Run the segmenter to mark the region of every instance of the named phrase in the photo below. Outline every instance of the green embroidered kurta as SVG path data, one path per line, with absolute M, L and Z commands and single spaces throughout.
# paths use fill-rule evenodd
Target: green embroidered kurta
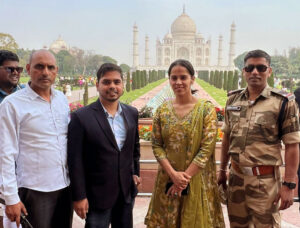
M 184 171 L 193 162 L 201 168 L 199 172 L 193 176 L 190 182 L 190 190 L 189 195 L 175 198 L 169 197 L 165 194 L 166 183 L 170 181 L 170 179 L 166 172 L 159 166 L 158 173 L 147 215 L 145 219 L 145 223 L 148 227 L 159 228 L 208 228 L 225 227 L 222 211 L 217 188 L 216 172 L 214 152 L 217 133 L 217 122 L 216 113 L 214 107 L 210 102 L 201 99 L 189 113 L 182 118 L 177 117 L 172 105 L 171 101 L 164 102 L 157 110 L 153 120 L 152 145 L 154 154 L 158 160 L 167 158 L 174 169 L 178 171 Z

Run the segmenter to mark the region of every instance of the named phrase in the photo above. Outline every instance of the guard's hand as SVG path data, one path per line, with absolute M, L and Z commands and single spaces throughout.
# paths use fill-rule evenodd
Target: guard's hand
M 190 181 L 191 180 L 191 176 L 189 175 L 185 172 L 174 172 L 171 177 L 170 177 L 172 181 L 178 188 L 182 189 L 182 190 L 186 188 L 186 187 Z
M 133 180 L 137 188 L 139 186 L 141 182 L 141 178 L 136 175 L 133 175 Z
M 227 188 L 227 182 L 226 184 L 227 180 L 227 176 L 225 171 L 220 170 L 218 174 L 217 181 L 218 185 L 222 185 L 221 184 L 223 185 L 223 189 L 226 190 Z
M 290 189 L 286 186 L 282 186 L 280 190 L 275 199 L 274 204 L 275 205 L 277 205 L 279 201 L 280 198 L 281 200 L 281 201 L 280 205 L 279 210 L 284 210 L 290 207 L 293 203 L 294 190 L 292 189 Z
M 6 205 L 6 207 L 5 212 L 7 216 L 10 220 L 12 222 L 16 222 L 18 228 L 20 225 L 20 216 L 22 211 L 25 215 L 29 215 L 27 213 L 27 211 L 23 203 L 20 201 L 19 203 L 12 205 Z
M 81 219 L 85 219 L 86 217 L 87 212 L 88 214 L 89 204 L 87 198 L 85 198 L 85 199 L 73 202 L 74 209 L 76 213 Z

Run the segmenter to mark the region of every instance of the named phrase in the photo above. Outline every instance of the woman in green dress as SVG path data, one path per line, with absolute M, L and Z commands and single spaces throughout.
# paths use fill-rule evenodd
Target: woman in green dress
M 170 85 L 175 95 L 175 99 L 164 102 L 157 110 L 154 117 L 153 122 L 152 145 L 154 154 L 159 163 L 158 173 L 147 215 L 145 219 L 145 224 L 150 228 L 208 228 L 225 227 L 218 191 L 216 179 L 216 172 L 214 152 L 217 133 L 217 119 L 214 106 L 208 100 L 198 99 L 192 95 L 191 87 L 195 79 L 193 66 L 187 60 L 177 60 L 170 65 L 168 72 Z

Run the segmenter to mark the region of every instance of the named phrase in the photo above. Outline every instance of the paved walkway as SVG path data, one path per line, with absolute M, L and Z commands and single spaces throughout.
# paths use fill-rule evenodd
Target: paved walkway
M 80 90 L 76 90 L 72 91 L 72 96 L 68 97 L 67 98 L 69 103 L 77 102 L 81 100 L 83 100 L 84 89 Z M 96 86 L 92 86 L 94 87 L 89 87 L 88 92 L 89 98 L 93 97 L 98 96 L 98 92 L 96 88 Z
M 164 82 L 150 91 L 141 96 L 132 102 L 131 105 L 135 107 L 139 110 L 147 104 L 149 100 L 150 100 L 157 94 L 169 83 L 168 80 Z
M 153 89 L 135 100 L 130 104 L 135 107 L 139 110 L 144 106 L 157 94 L 167 85 L 168 85 L 169 81 L 167 79 L 167 81 L 158 86 Z M 196 96 L 201 98 L 209 100 L 216 106 L 221 108 L 221 106 L 206 92 L 205 92 L 199 84 L 195 82 L 193 86 L 194 89 L 198 90 Z

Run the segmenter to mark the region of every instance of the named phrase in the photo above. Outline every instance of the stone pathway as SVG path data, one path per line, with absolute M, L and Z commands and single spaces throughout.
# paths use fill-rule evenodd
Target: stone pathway
M 156 87 L 150 91 L 138 98 L 131 103 L 131 105 L 137 108 L 138 110 L 142 108 L 146 104 L 162 90 L 169 82 L 167 81 Z M 197 83 L 195 82 L 193 86 L 194 89 L 198 90 L 196 94 L 197 97 L 209 100 L 217 107 L 221 107 L 207 92 L 203 90 L 201 86 Z
M 200 98 L 206 99 L 210 101 L 214 104 L 214 106 L 221 108 L 223 107 L 217 103 L 214 98 L 211 97 L 196 81 L 193 86 L 193 88 L 198 90 L 197 92 L 197 96 Z
M 131 105 L 135 107 L 139 110 L 147 104 L 149 100 L 153 98 L 155 95 L 159 93 L 159 91 L 169 83 L 168 80 L 164 82 L 150 91 L 141 96 L 132 102 Z
M 83 91 L 83 89 L 81 90 L 76 90 L 72 91 L 72 96 L 68 97 L 67 98 L 69 103 L 77 102 L 81 100 L 83 100 L 84 89 Z M 92 86 L 94 87 L 89 87 L 88 92 L 89 98 L 93 97 L 98 96 L 98 92 L 96 88 L 96 86 Z
M 137 197 L 135 203 L 134 212 L 133 210 L 134 224 L 134 228 L 147 228 L 144 224 L 144 219 L 146 215 L 148 207 L 150 201 L 150 197 Z M 299 208 L 299 203 L 294 203 L 293 206 L 288 209 L 283 211 L 282 214 L 282 228 L 295 228 L 300 227 L 300 216 L 298 208 Z M 84 220 L 80 219 L 74 212 L 73 226 L 71 227 L 76 228 L 83 228 L 85 223 Z M 226 207 L 222 204 L 223 213 L 225 220 L 226 227 L 229 228 L 229 224 L 228 215 Z

